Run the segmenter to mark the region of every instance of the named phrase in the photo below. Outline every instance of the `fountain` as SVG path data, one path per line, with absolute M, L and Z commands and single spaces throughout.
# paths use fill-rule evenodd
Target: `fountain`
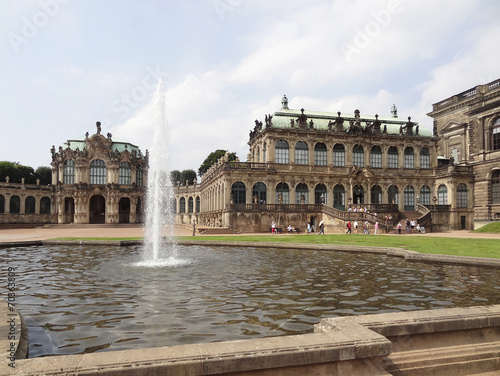
M 185 260 L 177 260 L 177 248 L 172 236 L 174 219 L 171 207 L 171 202 L 173 198 L 173 192 L 170 178 L 168 144 L 168 125 L 166 120 L 164 84 L 160 78 L 154 97 L 154 126 L 153 143 L 149 157 L 148 182 L 146 200 L 146 214 L 144 248 L 144 260 L 136 265 L 153 267 L 174 266 L 185 263 Z

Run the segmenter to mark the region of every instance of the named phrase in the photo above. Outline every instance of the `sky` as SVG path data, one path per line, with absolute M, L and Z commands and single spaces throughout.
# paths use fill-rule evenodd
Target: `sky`
M 218 149 L 236 152 L 241 161 L 247 160 L 249 132 L 267 114 L 280 110 L 282 96 L 287 95 L 291 109 L 353 113 L 356 108 L 366 115 L 390 116 L 391 105 L 396 104 L 400 119 L 410 117 L 422 126 L 432 128 L 432 119 L 426 115 L 434 103 L 471 88 L 500 78 L 500 2 L 496 0 L 246 0 L 2 0 L 0 19 L 0 159 L 34 167 L 51 165 L 51 146 L 60 147 L 69 139 L 77 139 L 96 132 L 96 121 L 102 122 L 102 134 L 112 133 L 113 140 L 135 143 L 144 154 L 153 144 L 154 103 L 153 96 L 160 78 L 164 84 L 169 141 L 170 169 L 197 171 L 208 154 Z

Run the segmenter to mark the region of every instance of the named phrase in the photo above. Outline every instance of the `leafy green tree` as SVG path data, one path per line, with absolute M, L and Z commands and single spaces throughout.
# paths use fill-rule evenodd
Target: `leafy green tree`
M 201 176 L 207 172 L 210 167 L 216 163 L 218 159 L 224 156 L 226 152 L 227 151 L 219 149 L 209 154 L 202 164 L 199 168 L 198 171 L 198 175 Z M 235 161 L 236 159 L 236 154 L 236 152 L 229 153 L 229 161 Z
M 195 182 L 197 178 L 196 172 L 195 171 L 191 169 L 186 169 L 188 170 L 183 170 L 180 174 L 180 179 L 181 185 L 185 185 L 186 181 L 187 180 L 190 185 L 194 184 L 194 180 Z
M 37 178 L 34 171 L 32 167 L 22 165 L 17 162 L 0 161 L 0 181 L 5 182 L 8 175 L 11 182 L 16 183 L 21 183 L 24 177 L 26 184 L 35 184 Z
M 170 173 L 171 182 L 173 186 L 177 186 L 177 181 L 182 182 L 181 179 L 181 174 L 179 170 L 172 170 Z
M 45 166 L 41 166 L 36 169 L 35 174 L 38 179 L 40 179 L 40 184 L 43 185 L 49 185 L 51 184 L 52 176 L 52 169 L 49 167 Z

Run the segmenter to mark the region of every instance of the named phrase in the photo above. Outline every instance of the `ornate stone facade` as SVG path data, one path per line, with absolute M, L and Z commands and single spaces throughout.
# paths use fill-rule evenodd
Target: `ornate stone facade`
M 141 222 L 148 169 L 148 155 L 143 155 L 137 146 L 130 143 L 113 141 L 111 133 L 106 136 L 101 134 L 101 125 L 98 121 L 96 133 L 90 137 L 88 131 L 84 139 L 71 139 L 57 149 L 52 146 L 52 185 L 44 187 L 37 185 L 13 184 L 8 182 L 0 183 L 0 223 L 30 223 L 34 224 L 53 223 L 73 223 L 77 224 L 100 223 L 132 223 Z

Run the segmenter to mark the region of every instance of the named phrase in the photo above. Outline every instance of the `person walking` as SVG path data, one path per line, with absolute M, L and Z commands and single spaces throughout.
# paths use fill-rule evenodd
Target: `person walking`
M 379 227 L 379 225 L 378 221 L 376 221 L 374 227 L 374 234 L 377 235 Z
M 272 235 L 274 235 L 276 231 L 276 223 L 273 221 L 272 220 L 271 227 L 271 231 Z
M 357 220 L 355 220 L 354 223 L 354 234 L 357 234 L 358 224 Z
M 324 224 L 322 223 L 320 223 L 319 228 L 320 228 L 320 232 L 317 234 L 319 235 L 323 234 L 324 236 Z
M 351 227 L 351 223 L 350 220 L 347 224 L 347 229 L 346 234 L 352 234 Z
M 399 222 L 397 226 L 397 230 L 399 235 L 401 235 L 402 226 L 400 222 Z

